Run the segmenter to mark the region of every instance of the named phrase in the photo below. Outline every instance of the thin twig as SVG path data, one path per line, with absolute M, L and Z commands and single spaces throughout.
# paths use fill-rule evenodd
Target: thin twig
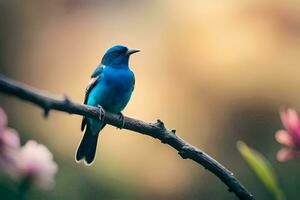
M 222 182 L 228 186 L 230 192 L 233 192 L 239 199 L 246 200 L 253 200 L 255 199 L 235 177 L 233 173 L 227 169 L 218 162 L 201 150 L 184 141 L 184 140 L 175 134 L 176 131 L 167 129 L 162 121 L 158 120 L 154 123 L 148 123 L 128 117 L 124 117 L 125 123 L 123 128 L 159 139 L 162 143 L 167 144 L 177 150 L 179 155 L 184 159 L 188 158 L 198 163 L 218 177 Z M 64 112 L 80 115 L 92 118 L 98 119 L 100 114 L 99 108 L 76 103 L 71 101 L 66 95 L 63 99 L 52 97 L 43 92 L 15 81 L 7 78 L 0 74 L 0 91 L 7 94 L 18 97 L 23 100 L 31 102 L 36 105 L 40 106 L 44 111 L 44 116 L 48 116 L 50 110 L 58 110 Z M 122 121 L 118 115 L 109 112 L 105 112 L 104 121 L 108 124 L 118 127 L 122 126 Z

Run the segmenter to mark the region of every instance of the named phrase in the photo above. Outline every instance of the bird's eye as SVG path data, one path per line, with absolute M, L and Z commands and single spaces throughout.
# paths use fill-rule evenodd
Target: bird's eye
M 116 51 L 116 55 L 119 56 L 123 54 L 123 52 L 121 51 Z

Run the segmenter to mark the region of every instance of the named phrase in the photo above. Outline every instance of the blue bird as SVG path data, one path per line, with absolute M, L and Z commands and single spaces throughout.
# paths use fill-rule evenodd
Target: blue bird
M 121 112 L 125 107 L 129 101 L 134 89 L 135 81 L 134 73 L 130 69 L 128 64 L 130 55 L 140 51 L 136 49 L 128 49 L 127 47 L 120 45 L 116 45 L 108 50 L 103 57 L 100 64 L 91 75 L 91 81 L 86 90 L 84 104 L 92 106 L 96 106 L 105 110 L 116 114 L 120 114 L 123 120 L 125 120 Z M 85 160 L 86 164 L 91 164 L 95 157 L 97 142 L 99 133 L 104 127 L 106 125 L 101 119 L 99 120 L 84 117 L 81 126 L 81 130 L 85 132 L 77 151 L 76 156 L 76 161 Z M 123 122 L 124 127 L 124 121 Z

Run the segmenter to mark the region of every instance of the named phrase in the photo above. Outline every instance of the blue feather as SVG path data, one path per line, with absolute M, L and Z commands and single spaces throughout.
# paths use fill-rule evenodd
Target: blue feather
M 93 106 L 102 106 L 106 110 L 113 113 L 120 113 L 127 105 L 131 97 L 135 82 L 134 73 L 130 69 L 128 64 L 130 55 L 140 50 L 130 49 L 124 46 L 118 45 L 109 49 L 104 55 L 100 64 L 91 75 L 92 80 L 86 91 L 86 94 L 84 103 Z M 101 121 L 87 118 L 83 118 L 82 125 L 82 132 L 85 128 L 85 133 L 76 153 L 76 160 L 79 161 L 84 158 L 88 165 L 93 162 L 96 150 L 97 140 L 99 132 L 104 128 L 105 124 Z
M 93 73 L 92 72 L 91 78 L 95 78 L 100 75 L 103 71 L 104 66 L 102 65 L 101 65 L 97 67 Z

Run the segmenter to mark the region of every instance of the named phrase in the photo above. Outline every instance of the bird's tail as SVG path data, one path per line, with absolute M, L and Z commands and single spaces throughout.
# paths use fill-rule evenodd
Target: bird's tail
M 85 133 L 77 150 L 76 157 L 76 161 L 80 161 L 80 160 L 84 159 L 88 165 L 92 163 L 95 157 L 96 150 L 98 137 L 99 134 L 93 134 L 93 133 L 89 127 L 86 127 Z

